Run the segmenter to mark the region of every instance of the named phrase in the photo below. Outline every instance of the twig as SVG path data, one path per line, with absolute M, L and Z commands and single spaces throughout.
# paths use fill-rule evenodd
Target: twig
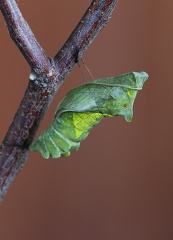
M 45 74 L 47 70 L 50 65 L 49 60 L 46 54 L 37 41 L 28 24 L 23 17 L 17 5 L 15 0 L 1 0 L 0 3 L 0 8 L 8 27 L 9 33 L 14 42 L 22 53 L 30 66 L 32 70 L 34 70 L 37 72 L 45 72 Z
M 27 160 L 28 152 L 28 148 L 31 143 L 40 124 L 46 112 L 48 107 L 54 96 L 57 90 L 65 78 L 71 71 L 74 66 L 82 56 L 85 51 L 102 28 L 106 25 L 117 2 L 117 0 L 97 0 L 93 1 L 81 20 L 60 51 L 56 54 L 54 58 L 50 59 L 47 56 L 36 40 L 30 28 L 22 16 L 14 0 L 0 0 L 0 8 L 3 14 L 10 33 L 10 35 L 24 56 L 31 68 L 30 80 L 24 96 L 11 125 L 6 135 L 0 148 L 0 200 L 2 200 L 14 178 Z

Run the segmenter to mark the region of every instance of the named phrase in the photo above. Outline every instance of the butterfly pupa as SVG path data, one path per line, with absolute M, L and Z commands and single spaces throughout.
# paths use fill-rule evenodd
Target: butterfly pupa
M 142 89 L 144 83 L 148 78 L 148 74 L 144 72 L 132 72 L 113 77 L 94 80 L 70 90 L 65 97 L 60 103 L 56 110 L 53 121 L 47 129 L 31 144 L 30 149 L 32 151 L 40 151 L 44 158 L 58 158 L 61 156 L 69 156 L 72 150 L 78 150 L 81 141 L 83 141 L 88 135 L 91 129 L 105 117 L 123 116 L 127 122 L 131 122 L 133 115 L 133 106 L 138 90 Z

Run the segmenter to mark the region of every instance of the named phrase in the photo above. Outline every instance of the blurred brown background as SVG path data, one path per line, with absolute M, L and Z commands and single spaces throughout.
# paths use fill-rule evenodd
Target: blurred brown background
M 27 163 L 17 177 L 14 182 L 0 207 L 0 238 L 4 240 L 31 240 L 35 239 L 40 240 L 54 239 L 71 240 L 173 240 L 173 150 L 172 146 L 173 126 L 173 115 L 172 96 L 173 82 L 172 78 L 173 62 L 173 2 L 169 0 L 165 1 L 136 0 L 120 0 L 106 28 L 104 28 L 84 55 L 84 60 L 96 78 L 107 77 L 131 71 L 146 71 L 151 76 L 145 84 L 143 90 L 139 92 L 135 103 L 133 123 L 126 123 L 122 117 L 105 119 L 93 129 L 89 136 L 82 144 L 78 152 L 73 152 L 69 158 L 44 160 L 39 153 L 31 153 Z M 18 1 L 20 9 L 43 47 L 50 56 L 54 55 L 62 45 L 78 22 L 91 1 L 87 0 L 60 1 L 54 0 L 44 1 L 40 0 Z M 3 19 L 0 14 L 0 61 L 1 71 L 0 78 L 1 82 L 0 107 L 0 140 L 2 140 L 14 115 L 26 88 L 29 74 L 29 68 L 23 57 L 10 39 Z M 75 68 L 60 89 L 41 126 L 39 132 L 48 125 L 60 100 L 70 88 L 83 83 L 83 78 L 78 67 Z M 88 80 L 92 79 L 88 75 Z

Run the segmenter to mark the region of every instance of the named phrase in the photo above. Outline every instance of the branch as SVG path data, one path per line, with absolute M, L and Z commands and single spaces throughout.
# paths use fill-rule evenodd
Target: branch
M 97 0 L 93 1 L 81 20 L 64 45 L 58 53 L 51 59 L 49 59 L 38 43 L 29 27 L 18 8 L 16 2 L 13 0 L 0 0 L 0 7 L 3 14 L 11 36 L 29 64 L 31 68 L 30 80 L 22 101 L 16 113 L 12 123 L 0 147 L 0 200 L 2 200 L 10 185 L 19 171 L 27 160 L 29 150 L 28 149 L 44 116 L 53 97 L 65 78 L 71 71 L 74 66 L 83 55 L 85 51 L 102 28 L 106 25 L 117 2 L 117 0 Z
M 42 72 L 46 72 L 49 65 L 50 64 L 48 58 L 46 54 L 37 41 L 29 26 L 23 17 L 19 9 L 15 0 L 1 0 L 0 3 L 0 8 L 6 22 L 9 32 L 10 35 L 14 42 L 22 53 L 25 58 L 30 66 L 32 70 L 34 70 L 39 73 Z

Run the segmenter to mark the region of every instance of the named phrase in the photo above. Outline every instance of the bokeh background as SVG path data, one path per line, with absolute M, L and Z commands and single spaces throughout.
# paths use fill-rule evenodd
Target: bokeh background
M 27 162 L 15 180 L 0 207 L 0 238 L 4 240 L 34 240 L 60 239 L 65 240 L 139 240 L 173 240 L 173 149 L 172 145 L 173 125 L 173 107 L 172 102 L 173 78 L 173 2 L 169 0 L 164 1 L 136 0 L 120 0 L 108 24 L 101 32 L 84 55 L 84 61 L 96 78 L 102 78 L 132 71 L 146 71 L 150 76 L 143 89 L 138 94 L 134 109 L 133 123 L 126 123 L 122 117 L 105 119 L 93 129 L 89 136 L 82 144 L 78 152 L 73 152 L 69 158 L 65 158 L 44 160 L 39 153 L 31 153 Z M 61 47 L 89 5 L 92 0 L 66 0 L 62 1 L 52 0 L 46 1 L 36 0 L 18 1 L 20 9 L 33 30 L 40 43 L 49 55 L 53 56 Z M 1 83 L 0 94 L 0 140 L 2 140 L 14 115 L 26 88 L 30 70 L 25 60 L 12 41 L 9 36 L 2 16 L 0 14 L 0 64 L 1 68 L 0 79 Z M 49 110 L 40 128 L 39 133 L 50 123 L 56 107 L 68 90 L 77 85 L 82 84 L 84 80 L 77 65 L 60 89 Z M 91 78 L 84 68 L 89 82 Z

